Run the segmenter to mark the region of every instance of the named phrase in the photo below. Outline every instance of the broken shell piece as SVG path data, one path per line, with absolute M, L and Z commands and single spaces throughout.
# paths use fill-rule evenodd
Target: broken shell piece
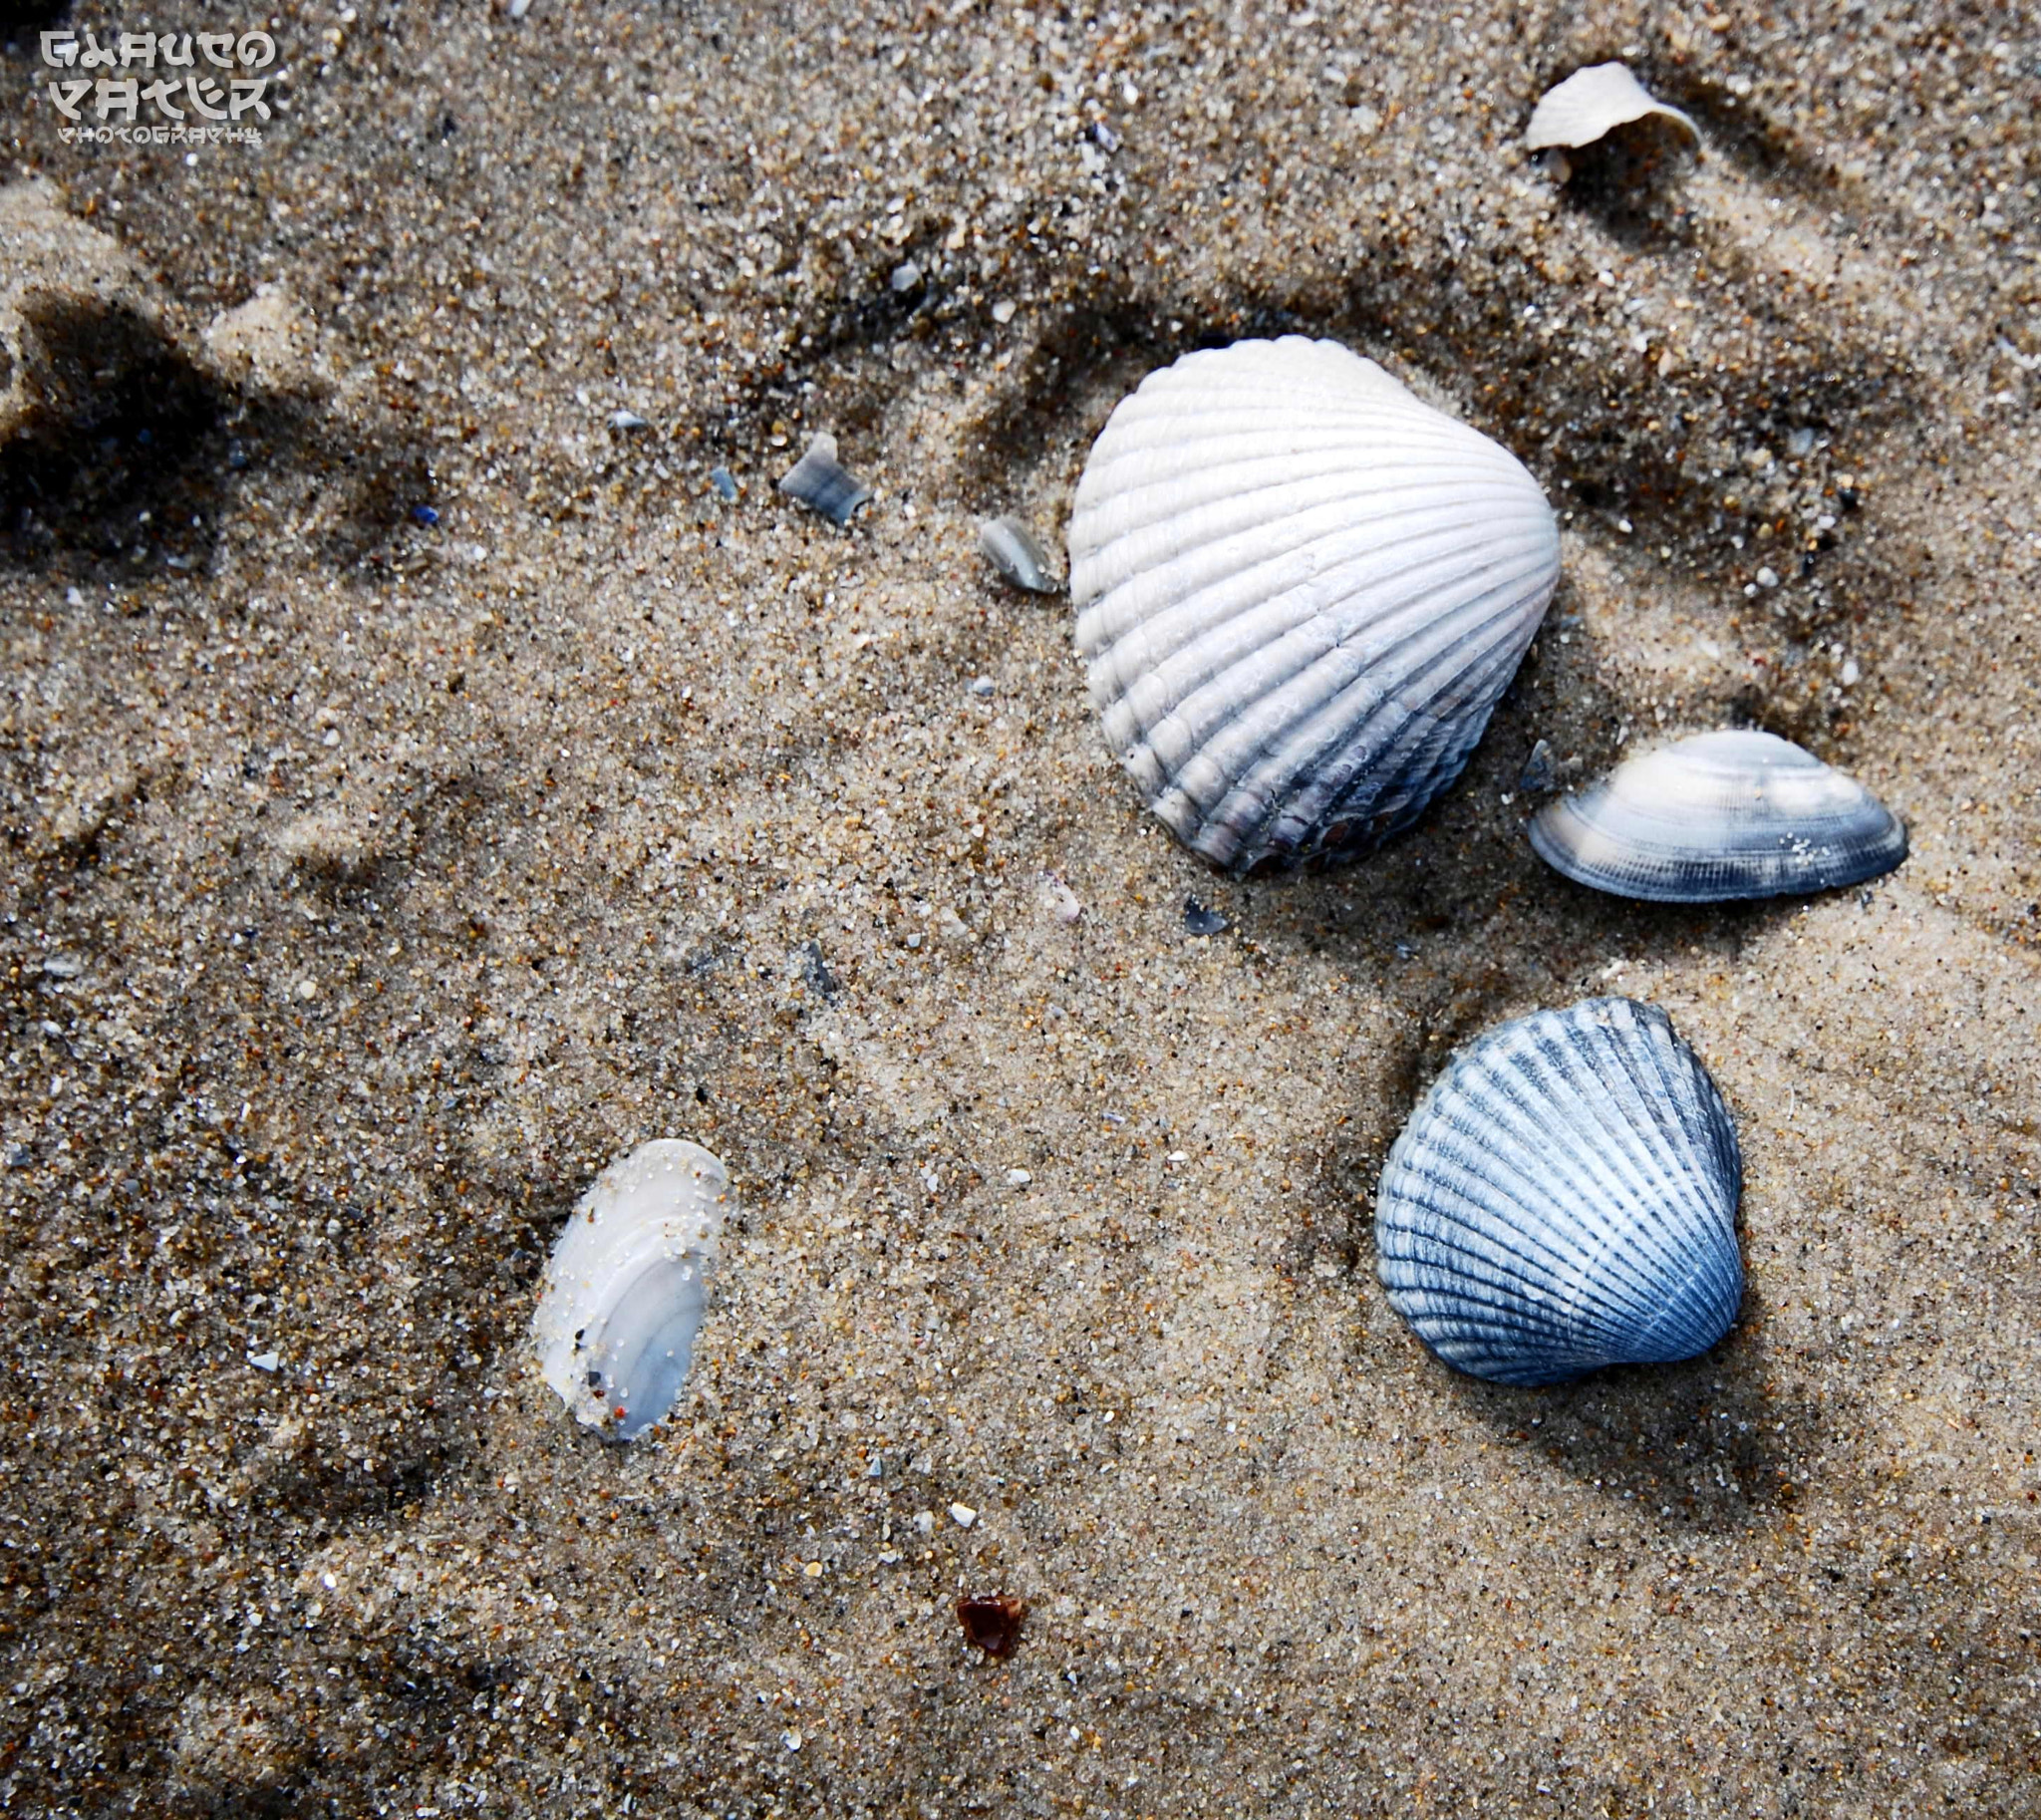
M 1625 760 L 1606 777 L 1544 808 L 1530 825 L 1529 837 L 1539 855 L 1568 878 L 1606 893 L 1646 901 L 1694 903 L 1761 898 L 1831 889 L 1880 876 L 1895 868 L 1907 854 L 1907 831 L 1895 815 L 1863 785 L 1788 741 L 1756 730 L 1727 730 L 1700 735 Z
M 728 1193 L 728 1176 L 719 1158 L 690 1141 L 664 1139 L 645 1143 L 605 1170 L 577 1205 L 553 1250 L 533 1328 L 542 1376 L 582 1421 L 628 1441 L 669 1413 L 688 1374 Z
M 1538 103 L 1526 131 L 1525 148 L 1537 152 L 1551 148 L 1581 148 L 1600 141 L 1616 128 L 1643 119 L 1659 119 L 1678 128 L 1698 150 L 1700 130 L 1686 113 L 1654 99 L 1624 64 L 1612 62 L 1580 69 L 1549 91 Z
M 638 414 L 628 409 L 619 409 L 611 414 L 608 420 L 608 427 L 613 431 L 621 433 L 630 433 L 649 428 L 648 421 Z
M 829 432 L 815 434 L 797 464 L 776 482 L 779 490 L 842 526 L 847 523 L 858 507 L 871 499 L 873 494 L 838 463 L 836 440 Z
M 979 536 L 981 549 L 1005 581 L 1023 590 L 1044 594 L 1057 592 L 1059 584 L 1052 577 L 1045 552 L 1026 526 L 1012 514 L 980 521 Z
M 961 1597 L 956 1604 L 957 1617 L 967 1640 L 993 1658 L 1005 1658 L 1011 1654 L 1018 1640 L 1025 1609 L 1024 1600 L 1009 1595 L 981 1594 Z

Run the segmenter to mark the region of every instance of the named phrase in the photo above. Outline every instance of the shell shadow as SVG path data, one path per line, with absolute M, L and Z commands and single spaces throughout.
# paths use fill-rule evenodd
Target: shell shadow
M 1529 1390 L 1493 1385 L 1444 1368 L 1444 1390 L 1465 1412 L 1520 1449 L 1534 1448 L 1548 1465 L 1595 1488 L 1615 1504 L 1633 1504 L 1650 1520 L 1674 1531 L 1720 1534 L 1772 1519 L 1802 1496 L 1804 1461 L 1820 1454 L 1836 1412 L 1776 1383 L 1769 1362 L 1761 1291 L 1748 1287 L 1736 1326 L 1718 1346 L 1700 1357 L 1671 1365 L 1612 1367 L 1567 1384 Z
M 1662 119 L 1648 118 L 1619 126 L 1594 145 L 1564 153 L 1573 169 L 1561 192 L 1566 206 L 1591 215 L 1615 242 L 1632 252 L 1654 252 L 1695 243 L 1697 235 L 1692 214 L 1683 197 L 1684 179 L 1694 156 L 1680 129 Z

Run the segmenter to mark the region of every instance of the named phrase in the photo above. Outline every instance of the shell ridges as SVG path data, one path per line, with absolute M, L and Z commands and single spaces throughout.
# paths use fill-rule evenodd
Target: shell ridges
M 1419 400 L 1380 368 L 1333 342 L 1291 337 L 1196 352 L 1152 375 L 1116 409 L 1093 449 L 1076 492 L 1069 538 L 1076 641 L 1109 744 L 1166 824 L 1194 849 L 1237 871 L 1369 847 L 1414 818 L 1458 774 L 1531 638 L 1558 577 L 1557 523 L 1535 481 L 1506 450 Z
M 1744 1283 L 1734 1226 L 1742 1169 L 1732 1121 L 1706 1070 L 1657 1008 L 1622 999 L 1601 999 L 1520 1019 L 1487 1034 L 1454 1059 L 1408 1121 L 1385 1166 L 1376 1213 L 1378 1272 L 1392 1304 L 1440 1359 L 1475 1375 L 1515 1385 L 1557 1382 L 1611 1364 L 1663 1362 L 1691 1357 L 1716 1343 L 1734 1322 Z

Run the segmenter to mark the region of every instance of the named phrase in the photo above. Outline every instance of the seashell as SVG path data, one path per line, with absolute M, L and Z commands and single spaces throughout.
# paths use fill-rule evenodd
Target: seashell
M 664 1139 L 644 1143 L 605 1170 L 579 1202 L 552 1251 L 533 1328 L 542 1375 L 583 1423 L 604 1427 L 615 1439 L 630 1440 L 669 1413 L 688 1374 L 729 1188 L 722 1161 L 692 1141 Z
M 1622 62 L 1610 62 L 1580 69 L 1546 93 L 1536 106 L 1526 130 L 1525 147 L 1533 151 L 1555 148 L 1576 149 L 1598 142 L 1616 128 L 1642 119 L 1662 120 L 1678 128 L 1698 149 L 1700 132 L 1689 115 L 1651 96 Z
M 1422 402 L 1375 364 L 1333 342 L 1291 337 L 1189 353 L 1118 404 L 1091 453 L 1077 490 L 1069 536 L 1076 641 L 1109 742 L 1160 817 L 1189 847 L 1236 872 L 1366 850 L 1407 825 L 1459 774 L 1536 630 L 1559 575 L 1558 525 L 1535 479 L 1499 445 Z
M 610 414 L 607 425 L 612 431 L 620 433 L 632 433 L 649 428 L 648 420 L 630 409 L 620 409 Z
M 1753 730 L 1706 733 L 1624 761 L 1604 779 L 1541 810 L 1528 832 L 1539 856 L 1570 879 L 1611 894 L 1648 901 L 1698 903 L 1818 891 L 1878 877 L 1899 865 L 1907 853 L 1907 832 L 1897 817 L 1862 785 L 1784 739 Z
M 1556 772 L 1551 746 L 1542 738 L 1535 742 L 1520 772 L 1518 787 L 1522 791 L 1540 793 L 1549 791 L 1555 786 Z
M 815 434 L 797 464 L 777 481 L 778 489 L 840 525 L 847 524 L 858 507 L 872 498 L 872 493 L 838 463 L 835 438 L 827 432 Z
M 1391 1303 L 1429 1349 L 1454 1367 L 1493 1381 L 1527 1385 L 1561 1381 L 1606 1365 L 1684 1360 L 1713 1346 L 1733 1324 L 1744 1285 L 1733 1222 L 1742 1178 L 1734 1125 L 1706 1069 L 1656 1007 L 1610 997 L 1501 1025 L 1456 1057 L 1417 1108 L 1392 1149 L 1380 1184 L 1375 1225 L 1379 1275 Z
M 1035 593 L 1055 593 L 1059 588 L 1050 571 L 1046 554 L 1026 526 L 1018 517 L 1008 515 L 982 520 L 979 525 L 980 548 L 1004 580 L 1014 586 Z

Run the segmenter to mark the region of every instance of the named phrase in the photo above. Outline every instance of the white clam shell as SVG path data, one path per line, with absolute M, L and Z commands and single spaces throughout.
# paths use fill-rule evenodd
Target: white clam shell
M 549 1262 L 532 1332 L 543 1377 L 581 1420 L 628 1441 L 670 1412 L 690 1366 L 728 1194 L 727 1174 L 719 1158 L 693 1142 L 664 1138 L 643 1144 L 605 1170 L 582 1198 L 559 1236 Z
M 1530 840 L 1541 857 L 1569 878 L 1604 892 L 1646 901 L 1700 903 L 1819 891 L 1882 876 L 1904 860 L 1908 840 L 1903 823 L 1867 788 L 1789 742 L 1756 730 L 1726 730 L 1697 736 L 1623 761 L 1605 778 L 1543 809 L 1530 825 Z
M 1375 364 L 1332 342 L 1291 337 L 1193 353 L 1149 377 L 1116 408 L 1089 455 L 1075 498 L 1068 542 L 1077 643 L 1109 743 L 1163 821 L 1190 847 L 1234 871 L 1368 848 L 1410 822 L 1458 775 L 1536 630 L 1559 576 L 1558 525 L 1536 481 L 1507 450 L 1419 400 Z
M 1429 1349 L 1451 1365 L 1492 1381 L 1529 1385 L 1561 1381 L 1607 1365 L 1681 1360 L 1707 1350 L 1733 1325 L 1744 1285 L 1733 1221 L 1741 1185 L 1740 1155 L 1730 1116 L 1706 1070 L 1658 1008 L 1623 999 L 1601 999 L 1499 1026 L 1458 1055 L 1429 1091 L 1391 1150 L 1379 1190 L 1375 1227 L 1379 1274 L 1391 1302 Z
M 1526 149 L 1581 148 L 1599 141 L 1616 128 L 1646 118 L 1660 119 L 1679 128 L 1697 148 L 1701 137 L 1693 120 L 1685 113 L 1652 97 L 1626 66 L 1617 61 L 1580 69 L 1553 88 L 1538 102 L 1525 133 Z

